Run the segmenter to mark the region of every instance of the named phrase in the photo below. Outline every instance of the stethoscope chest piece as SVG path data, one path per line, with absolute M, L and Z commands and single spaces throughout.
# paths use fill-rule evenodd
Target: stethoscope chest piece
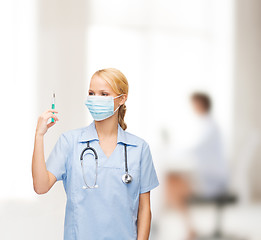
M 129 173 L 125 173 L 122 177 L 122 181 L 127 184 L 131 182 L 132 181 L 132 177 Z
M 123 183 L 126 183 L 127 184 L 131 182 L 132 181 L 132 177 L 128 172 L 127 157 L 127 146 L 128 145 L 124 144 L 125 152 L 125 174 L 123 174 L 122 179 Z

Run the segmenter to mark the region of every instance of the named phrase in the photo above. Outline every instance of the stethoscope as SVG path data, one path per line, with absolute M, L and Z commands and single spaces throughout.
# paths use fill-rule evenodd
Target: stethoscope
M 82 187 L 83 189 L 94 188 L 98 188 L 98 185 L 96 184 L 97 180 L 97 176 L 98 162 L 98 155 L 95 149 L 89 145 L 89 141 L 87 141 L 87 147 L 84 149 L 83 150 L 80 156 L 81 166 L 83 178 L 85 184 L 86 185 Z M 83 159 L 83 155 L 86 150 L 90 150 L 94 153 L 94 157 L 96 164 L 96 169 L 95 182 L 93 186 L 89 186 L 87 183 L 84 172 Z M 127 146 L 128 145 L 124 144 L 125 158 L 125 174 L 122 175 L 122 181 L 127 184 L 131 182 L 132 180 L 132 176 L 128 173 L 127 156 Z

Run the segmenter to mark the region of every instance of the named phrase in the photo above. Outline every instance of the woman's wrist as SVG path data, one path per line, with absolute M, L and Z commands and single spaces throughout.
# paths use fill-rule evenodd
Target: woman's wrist
M 35 133 L 35 138 L 40 138 L 44 137 L 44 134 L 37 131 Z

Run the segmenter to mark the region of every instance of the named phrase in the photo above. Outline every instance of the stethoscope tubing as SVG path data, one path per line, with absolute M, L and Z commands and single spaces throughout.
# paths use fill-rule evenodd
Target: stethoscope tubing
M 97 174 L 98 164 L 98 155 L 96 151 L 93 147 L 90 146 L 89 141 L 87 141 L 87 147 L 83 149 L 83 150 L 80 156 L 81 166 L 83 178 L 85 185 L 84 187 L 83 185 L 83 189 L 92 188 L 96 188 L 99 186 L 95 183 L 97 183 Z M 84 172 L 83 160 L 83 156 L 85 152 L 85 151 L 90 150 L 94 153 L 94 156 L 96 164 L 96 170 L 95 181 L 94 186 L 89 186 L 87 183 Z M 122 177 L 122 181 L 127 184 L 131 182 L 132 181 L 132 177 L 128 172 L 127 154 L 127 144 L 124 143 L 125 161 L 125 173 Z

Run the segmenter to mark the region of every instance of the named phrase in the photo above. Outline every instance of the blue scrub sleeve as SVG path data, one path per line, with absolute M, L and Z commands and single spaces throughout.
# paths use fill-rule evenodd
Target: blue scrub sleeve
M 68 140 L 64 134 L 62 133 L 56 143 L 54 147 L 49 155 L 47 160 L 46 162 L 46 166 L 47 170 L 53 174 L 56 177 L 57 181 L 64 179 L 65 179 L 66 175 L 66 169 L 68 154 L 69 148 L 69 144 Z
M 150 148 L 147 142 L 144 142 L 141 159 L 141 176 L 140 189 L 140 193 L 144 193 L 149 191 L 153 189 L 159 185 L 159 183 L 154 165 L 151 153 Z

